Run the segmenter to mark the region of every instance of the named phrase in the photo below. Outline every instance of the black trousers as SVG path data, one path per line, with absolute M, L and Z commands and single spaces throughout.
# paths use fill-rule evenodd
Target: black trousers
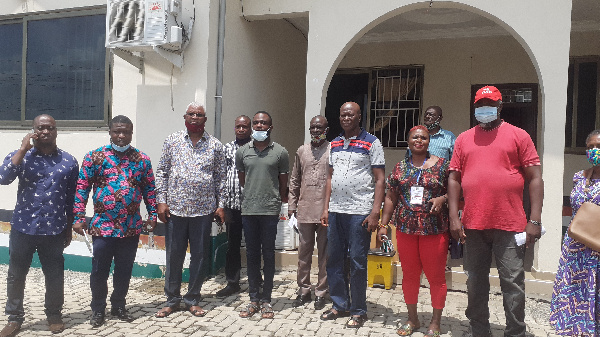
M 228 248 L 226 256 L 225 276 L 228 284 L 239 284 L 241 265 L 241 255 L 240 250 L 243 230 L 241 210 L 225 208 L 226 216 L 226 226 L 228 241 Z
M 100 311 L 104 311 L 107 305 L 106 300 L 108 292 L 107 282 L 110 272 L 111 264 L 114 259 L 113 282 L 113 291 L 110 298 L 112 309 L 125 307 L 126 303 L 126 297 L 128 290 L 139 241 L 139 235 L 128 237 L 93 237 L 93 247 L 92 270 L 90 276 L 90 284 L 92 296 L 91 308 L 93 312 Z
M 5 312 L 9 317 L 9 321 L 24 322 L 24 309 L 23 306 L 25 282 L 34 254 L 37 250 L 45 278 L 45 312 L 48 319 L 60 318 L 64 299 L 64 259 L 63 255 L 64 243 L 64 233 L 56 235 L 28 235 L 12 229 L 9 238 L 9 267 L 7 275 L 7 299 Z

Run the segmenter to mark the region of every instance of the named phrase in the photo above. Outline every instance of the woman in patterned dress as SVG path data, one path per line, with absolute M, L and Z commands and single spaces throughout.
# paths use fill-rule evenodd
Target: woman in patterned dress
M 397 333 L 403 336 L 411 335 L 413 331 L 420 328 L 417 307 L 421 273 L 424 271 L 430 285 L 433 314 L 425 336 L 439 336 L 441 316 L 445 303 L 447 291 L 445 276 L 446 259 L 449 239 L 448 230 L 448 211 L 445 205 L 449 161 L 428 153 L 429 133 L 424 126 L 419 125 L 409 130 L 408 143 L 411 156 L 398 163 L 389 177 L 387 183 L 388 190 L 386 195 L 381 222 L 384 226 L 379 231 L 378 236 L 387 234 L 387 224 L 391 222 L 396 226 L 397 247 L 403 272 L 402 288 L 408 311 L 408 321 L 400 326 Z
M 600 253 L 589 248 L 571 238 L 566 233 L 564 240 L 553 292 L 551 304 L 550 322 L 559 335 L 570 336 L 600 336 Z M 591 132 L 586 139 L 586 156 L 592 167 L 576 173 L 573 178 L 574 186 L 570 196 L 571 205 L 574 216 L 582 204 L 587 201 L 600 205 L 600 129 Z

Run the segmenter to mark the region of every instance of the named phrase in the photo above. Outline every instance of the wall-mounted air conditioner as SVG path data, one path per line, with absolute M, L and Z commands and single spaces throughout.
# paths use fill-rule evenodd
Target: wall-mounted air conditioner
M 182 48 L 184 34 L 181 22 L 182 11 L 180 0 L 108 0 L 106 23 L 106 48 L 120 48 L 132 51 L 139 51 L 150 50 L 158 46 L 165 49 L 177 51 Z

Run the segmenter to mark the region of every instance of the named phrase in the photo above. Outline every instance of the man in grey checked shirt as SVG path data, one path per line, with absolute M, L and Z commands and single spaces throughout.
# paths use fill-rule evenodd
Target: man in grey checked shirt
M 166 317 L 178 309 L 182 299 L 186 308 L 193 316 L 202 317 L 207 313 L 199 304 L 201 299 L 200 290 L 209 265 L 210 249 L 210 232 L 213 218 L 220 222 L 224 221 L 225 186 L 222 182 L 226 177 L 225 155 L 222 143 L 204 130 L 207 118 L 204 107 L 197 103 L 191 103 L 183 116 L 187 130 L 182 130 L 174 133 L 165 139 L 161 158 L 156 171 L 157 212 L 160 220 L 167 224 L 165 237 L 166 257 L 165 292 L 167 296 L 166 306 L 155 314 L 158 318 Z M 187 293 L 182 297 L 180 293 L 183 265 L 189 241 L 190 250 L 189 283 Z

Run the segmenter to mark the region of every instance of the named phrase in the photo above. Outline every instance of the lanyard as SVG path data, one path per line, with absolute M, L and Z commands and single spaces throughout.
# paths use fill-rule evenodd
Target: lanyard
M 410 163 L 414 168 L 418 169 L 418 175 L 417 173 L 413 174 L 413 176 L 417 175 L 416 183 L 418 186 L 420 179 L 421 175 L 423 166 L 424 166 L 426 161 L 430 158 L 429 153 L 427 153 L 426 159 L 420 167 L 415 167 L 412 160 L 412 154 L 410 157 Z

